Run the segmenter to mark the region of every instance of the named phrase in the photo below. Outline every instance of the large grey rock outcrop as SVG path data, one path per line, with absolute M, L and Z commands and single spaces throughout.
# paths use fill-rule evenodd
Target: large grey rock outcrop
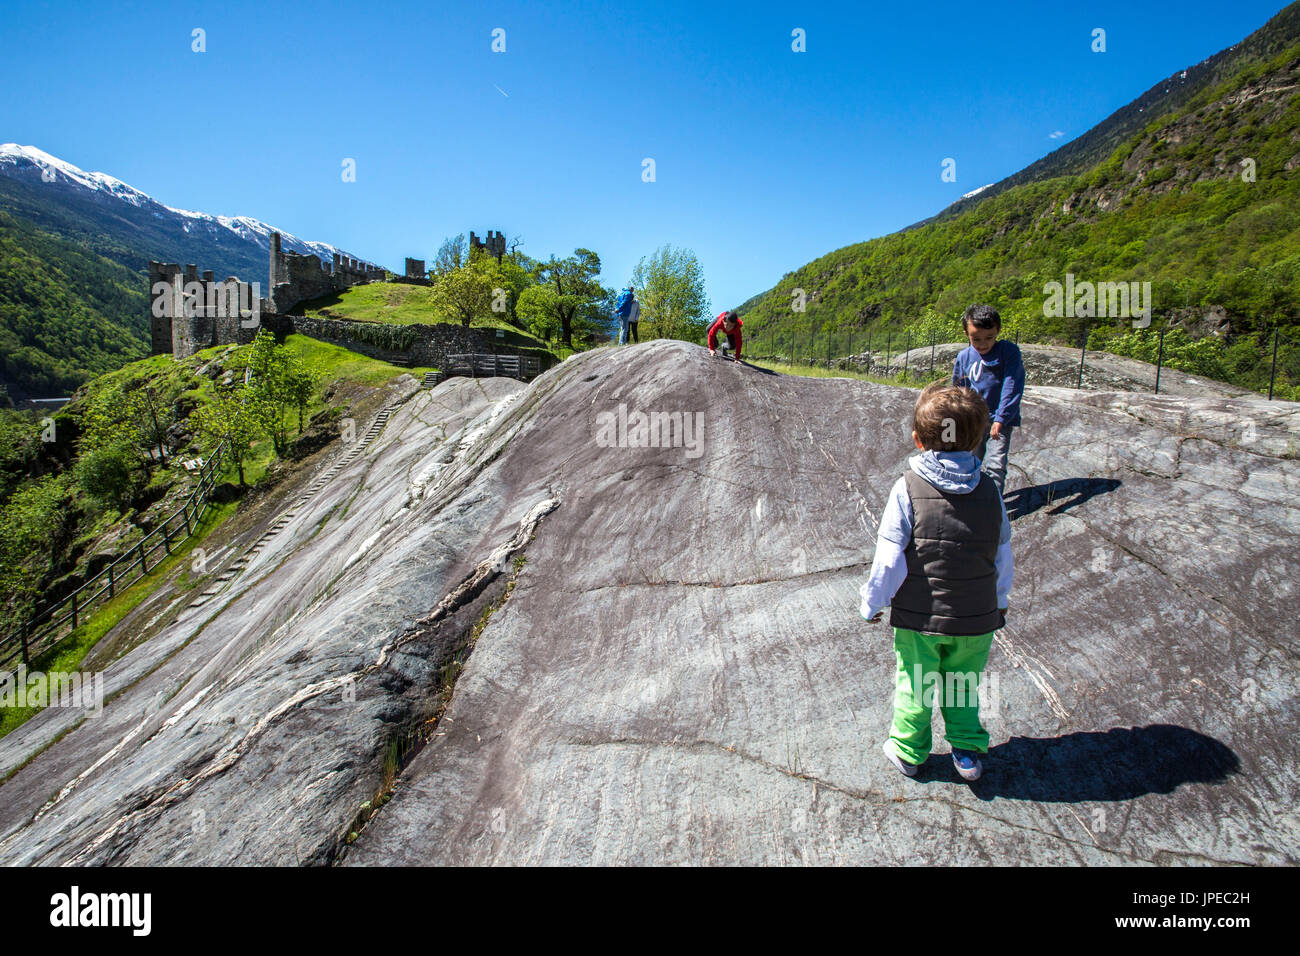
M 1011 613 L 990 660 L 992 749 L 982 781 L 961 783 L 942 744 L 918 779 L 905 780 L 878 753 L 890 719 L 894 661 L 889 628 L 864 623 L 857 606 L 885 496 L 909 455 L 908 423 L 915 392 L 855 381 L 785 377 L 712 359 L 696 345 L 659 342 L 577 355 L 523 389 L 513 382 L 452 380 L 406 403 L 371 453 L 339 475 L 336 496 L 305 516 L 222 608 L 180 623 L 126 657 L 159 661 L 155 670 L 0 786 L 0 860 L 7 862 L 317 862 L 333 858 L 360 805 L 383 783 L 384 752 L 395 732 L 433 712 L 449 644 L 482 627 L 435 737 L 399 775 L 392 795 L 343 855 L 344 863 L 1296 863 L 1298 851 L 1294 605 L 1300 572 L 1300 410 L 1286 403 L 1032 389 L 1012 451 L 1008 497 L 1018 570 Z M 703 443 L 692 447 L 610 447 L 605 413 L 701 414 Z M 148 703 L 160 689 L 173 695 L 151 716 Z M 483 627 L 485 600 L 505 599 Z M 335 693 L 350 676 L 356 702 Z

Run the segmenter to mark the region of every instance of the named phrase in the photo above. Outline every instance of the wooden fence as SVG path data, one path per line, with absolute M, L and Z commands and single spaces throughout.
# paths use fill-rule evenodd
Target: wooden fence
M 199 484 L 181 507 L 131 548 L 71 593 L 38 612 L 15 631 L 0 638 L 0 669 L 19 659 L 28 666 L 32 656 L 56 644 L 72 632 L 90 609 L 137 581 L 159 562 L 151 559 L 160 547 L 166 556 L 195 532 L 210 503 L 210 496 L 225 448 L 223 441 L 199 470 Z
M 545 370 L 541 359 L 536 356 L 513 354 L 464 353 L 448 355 L 443 371 L 443 379 L 454 376 L 483 377 L 510 377 L 523 380 L 529 380 L 539 375 Z

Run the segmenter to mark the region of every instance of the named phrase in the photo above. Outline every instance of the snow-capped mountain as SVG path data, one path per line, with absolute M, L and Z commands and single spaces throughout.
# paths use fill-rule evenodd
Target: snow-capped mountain
M 327 243 L 304 240 L 289 232 L 248 216 L 220 216 L 167 206 L 134 187 L 106 173 L 87 171 L 35 147 L 9 143 L 0 145 L 0 178 L 27 186 L 20 194 L 0 189 L 0 207 L 64 235 L 85 232 L 117 239 L 140 254 L 124 256 L 118 248 L 97 250 L 137 271 L 145 271 L 148 259 L 197 264 L 200 269 L 212 269 L 218 276 L 235 275 L 247 281 L 267 281 L 270 233 L 280 231 L 283 248 L 330 261 L 334 254 L 353 255 Z M 94 230 L 77 229 L 87 217 L 93 221 Z

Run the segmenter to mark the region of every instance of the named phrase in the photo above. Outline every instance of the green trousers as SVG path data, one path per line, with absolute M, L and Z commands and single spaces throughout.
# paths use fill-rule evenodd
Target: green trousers
M 987 753 L 989 736 L 979 719 L 978 683 L 989 658 L 993 635 L 957 636 L 933 635 L 894 627 L 896 657 L 898 666 L 891 737 L 896 753 L 904 760 L 913 764 L 924 763 L 932 750 L 932 709 L 937 704 L 943 714 L 946 738 L 952 747 L 982 753 Z

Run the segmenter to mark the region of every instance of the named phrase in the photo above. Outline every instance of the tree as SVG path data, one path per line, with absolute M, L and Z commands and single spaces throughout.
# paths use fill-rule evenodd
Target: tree
M 49 571 L 53 556 L 60 553 L 76 524 L 77 508 L 70 506 L 68 475 L 62 474 L 46 477 L 26 485 L 13 493 L 0 509 L 0 613 L 5 622 L 4 631 L 30 616 L 35 606 L 41 581 Z
M 75 472 L 78 483 L 85 493 L 122 511 L 126 509 L 143 484 L 143 474 L 138 467 L 138 454 L 127 443 L 117 445 L 103 444 L 83 452 L 76 463 Z
M 274 335 L 265 329 L 260 329 L 247 355 L 246 367 L 251 373 L 249 384 L 251 394 L 258 399 L 257 412 L 263 416 L 263 428 L 272 438 L 277 454 L 284 454 L 288 443 L 288 414 L 295 407 L 298 414 L 298 433 L 303 431 L 303 414 L 314 393 L 317 375 L 286 347 L 276 342 Z
M 137 450 L 148 448 L 152 443 L 152 429 L 149 425 L 150 413 L 149 404 L 143 388 L 126 389 L 120 383 L 95 392 L 89 401 L 81 423 L 80 449 L 83 453 L 105 446 L 119 447 L 125 445 Z
M 526 327 L 526 323 L 518 311 L 518 302 L 524 291 L 535 283 L 539 263 L 531 257 L 513 250 L 504 257 L 498 266 L 498 272 L 502 287 L 507 291 L 506 311 L 503 317 L 512 324 L 521 327 Z M 494 295 L 494 312 L 496 311 Z
M 591 250 L 578 248 L 572 256 L 561 259 L 554 256 L 537 267 L 539 285 L 526 289 L 519 302 L 520 314 L 532 324 L 538 323 L 558 325 L 563 344 L 572 348 L 575 331 L 585 332 L 597 309 L 610 299 L 612 291 L 600 285 L 597 280 L 601 267 L 599 256 Z M 549 292 L 534 291 L 545 286 Z
M 300 360 L 295 357 L 290 360 L 286 374 L 285 383 L 286 393 L 291 403 L 296 407 L 298 415 L 298 434 L 302 434 L 304 413 L 314 394 L 319 375 Z
M 219 391 L 210 402 L 199 407 L 191 416 L 191 421 L 197 431 L 206 437 L 214 448 L 223 441 L 229 442 L 227 453 L 236 466 L 240 485 L 246 485 L 244 465 L 248 455 L 250 443 L 264 434 L 264 422 L 268 420 L 268 413 L 263 400 L 249 387 L 242 386 L 226 391 Z
M 285 453 L 288 441 L 287 412 L 295 402 L 290 382 L 290 357 L 285 349 L 277 344 L 274 335 L 265 328 L 260 328 L 246 357 L 246 368 L 252 373 L 248 381 L 248 394 L 255 399 L 251 407 L 260 418 L 261 428 L 271 437 L 277 456 Z
M 710 303 L 706 293 L 703 273 L 697 258 L 691 250 L 666 245 L 638 262 L 631 279 L 640 303 L 640 332 L 647 338 L 672 338 L 698 342 L 706 332 L 711 315 Z
M 559 297 L 552 285 L 534 285 L 526 288 L 520 296 L 516 304 L 518 314 L 526 322 L 528 331 L 537 338 L 548 342 L 554 339 L 561 331 Z
M 462 234 L 446 238 L 440 247 L 429 270 L 431 277 L 442 276 L 460 269 L 468 262 L 466 237 Z
M 117 383 L 93 394 L 82 417 L 78 460 L 75 471 L 76 481 L 86 494 L 123 511 L 143 486 L 147 477 L 147 465 L 141 454 L 146 450 L 156 448 L 159 462 L 163 462 L 165 429 L 172 417 L 168 405 L 159 414 L 157 395 L 144 384 Z
M 477 251 L 466 265 L 438 276 L 433 280 L 432 289 L 436 300 L 442 308 L 460 320 L 463 326 L 468 328 L 474 319 L 491 315 L 496 290 L 504 287 L 505 280 L 497 269 L 497 263 L 492 257 Z

